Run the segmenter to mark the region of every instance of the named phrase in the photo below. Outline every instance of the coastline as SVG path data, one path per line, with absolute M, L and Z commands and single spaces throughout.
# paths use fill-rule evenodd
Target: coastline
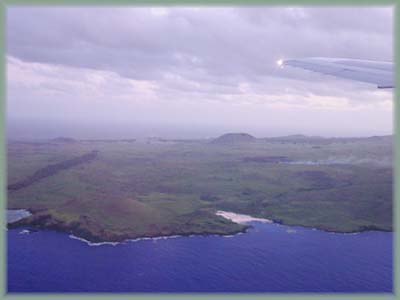
M 186 237 L 205 236 L 210 236 L 208 235 L 203 235 L 205 234 L 199 235 L 200 234 L 182 235 L 170 235 L 164 236 L 146 237 L 142 237 L 131 239 L 127 239 L 123 241 L 117 242 L 92 242 L 87 240 L 83 238 L 78 237 L 70 233 L 69 238 L 73 239 L 78 240 L 85 243 L 89 246 L 97 246 L 108 245 L 115 246 L 131 242 L 136 242 L 150 240 L 154 241 L 159 240 L 167 239 L 180 238 Z M 227 237 L 231 237 L 235 235 L 226 235 L 226 236 Z M 225 237 L 225 235 L 221 235 L 221 236 Z M 242 233 L 237 233 L 240 234 Z
M 239 224 L 246 224 L 250 222 L 252 222 L 273 223 L 273 221 L 268 219 L 263 218 L 259 218 L 253 217 L 249 215 L 240 214 L 226 211 L 219 210 L 216 212 L 216 216 L 217 215 L 232 221 L 233 222 Z
M 7 224 L 16 222 L 20 220 L 28 217 L 32 215 L 31 211 L 30 211 L 27 209 L 6 209 L 6 216 Z
M 289 224 L 283 221 L 279 220 L 270 219 L 253 217 L 249 215 L 239 214 L 232 212 L 217 210 L 216 214 L 238 224 L 246 224 L 250 222 L 273 223 L 271 224 L 281 225 L 289 227 L 300 227 L 309 229 L 322 231 L 334 234 L 358 234 L 364 232 L 374 231 L 385 232 L 393 232 L 393 230 L 386 229 L 377 227 L 372 225 L 370 226 L 364 226 L 361 228 L 354 230 L 350 230 L 344 231 L 330 228 L 322 225 L 317 227 L 313 226 L 309 226 L 302 224 Z
M 155 240 L 181 237 L 202 236 L 217 235 L 223 237 L 232 237 L 238 234 L 245 233 L 251 226 L 247 223 L 255 222 L 266 223 L 291 227 L 295 226 L 328 232 L 334 234 L 355 234 L 370 231 L 392 232 L 392 230 L 387 230 L 371 226 L 366 226 L 357 230 L 342 231 L 322 226 L 317 227 L 309 226 L 305 226 L 301 224 L 286 224 L 280 220 L 279 221 L 271 219 L 253 217 L 249 215 L 240 214 L 226 211 L 218 210 L 215 214 L 232 222 L 238 224 L 243 225 L 242 229 L 223 232 L 173 232 L 166 234 L 132 235 L 128 233 L 115 233 L 102 236 L 95 235 L 85 228 L 79 228 L 70 224 L 66 224 L 55 221 L 49 223 L 49 215 L 36 218 L 34 212 L 27 216 L 14 222 L 7 223 L 7 228 L 14 229 L 21 227 L 29 227 L 47 230 L 53 230 L 69 234 L 69 237 L 83 242 L 90 246 L 112 245 L 113 246 L 127 242 L 134 242 L 144 240 Z M 29 212 L 27 209 L 18 209 L 23 210 Z
M 33 213 L 30 216 L 11 223 L 7 223 L 7 229 L 15 229 L 23 227 L 47 230 L 52 230 L 69 234 L 71 238 L 81 240 L 89 245 L 114 244 L 123 243 L 129 241 L 135 241 L 147 239 L 158 239 L 178 237 L 203 236 L 213 235 L 228 236 L 246 232 L 251 226 L 243 224 L 240 226 L 235 226 L 226 230 L 211 230 L 199 231 L 195 229 L 191 231 L 178 231 L 176 230 L 168 232 L 154 232 L 146 234 L 138 234 L 133 232 L 121 231 L 123 232 L 104 231 L 100 234 L 91 231 L 90 228 L 79 226 L 79 224 L 73 223 L 65 223 L 53 218 L 51 215 L 47 214 L 42 215 Z

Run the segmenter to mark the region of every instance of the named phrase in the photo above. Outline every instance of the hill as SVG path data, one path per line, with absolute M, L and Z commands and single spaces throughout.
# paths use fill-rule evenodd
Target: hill
M 210 143 L 217 144 L 226 144 L 241 143 L 245 143 L 252 142 L 256 141 L 256 138 L 249 134 L 245 133 L 227 133 L 211 141 L 213 142 Z

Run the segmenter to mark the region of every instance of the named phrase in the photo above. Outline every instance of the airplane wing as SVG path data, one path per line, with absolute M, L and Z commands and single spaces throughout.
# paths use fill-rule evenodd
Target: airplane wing
M 376 84 L 378 88 L 394 88 L 394 66 L 392 62 L 375 61 L 354 59 L 338 58 L 331 58 L 314 57 L 310 58 L 281 60 L 278 61 L 278 65 L 283 66 L 289 66 L 296 67 L 320 73 L 353 80 Z

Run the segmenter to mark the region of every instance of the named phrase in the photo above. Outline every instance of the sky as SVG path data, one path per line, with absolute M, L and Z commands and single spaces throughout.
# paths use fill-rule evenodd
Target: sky
M 280 59 L 310 57 L 336 57 L 393 61 L 393 7 L 270 7 L 266 6 L 232 7 L 32 7 L 15 6 L 7 8 L 7 130 L 10 138 L 48 138 L 60 136 L 71 136 L 77 138 L 128 138 L 156 136 L 170 138 L 207 138 L 230 132 L 245 132 L 261 137 L 295 134 L 330 136 L 365 136 L 393 134 L 393 91 L 389 89 L 377 89 L 374 85 L 342 79 L 288 67 L 280 69 L 275 62 Z

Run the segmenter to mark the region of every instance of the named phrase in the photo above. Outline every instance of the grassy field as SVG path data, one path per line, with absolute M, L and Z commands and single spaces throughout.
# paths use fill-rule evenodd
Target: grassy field
M 233 223 L 215 214 L 216 210 L 224 210 L 266 218 L 287 224 L 309 226 L 331 231 L 348 232 L 367 230 L 392 230 L 392 136 L 357 139 L 323 139 L 294 136 L 283 138 L 236 141 L 230 138 L 228 143 L 208 140 L 174 141 L 151 139 L 140 141 L 69 141 L 59 140 L 38 143 L 8 142 L 8 184 L 11 185 L 25 180 L 41 169 L 67 161 L 94 151 L 98 151 L 95 159 L 59 171 L 18 190 L 8 190 L 8 208 L 26 208 L 33 212 L 32 216 L 13 226 L 30 225 L 67 231 L 93 241 L 117 241 L 134 237 L 184 234 L 229 234 L 245 230 L 247 226 Z

